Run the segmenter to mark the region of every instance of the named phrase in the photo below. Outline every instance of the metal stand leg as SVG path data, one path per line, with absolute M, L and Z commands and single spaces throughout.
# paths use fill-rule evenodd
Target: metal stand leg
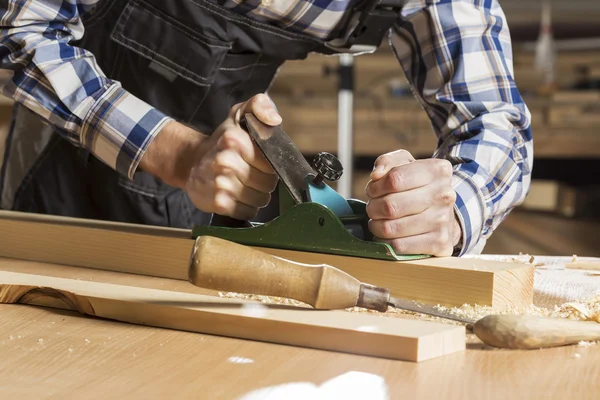
M 343 175 L 337 183 L 337 191 L 346 199 L 352 197 L 353 161 L 353 107 L 354 85 L 354 57 L 348 53 L 340 55 L 338 106 L 338 157 L 344 169 Z

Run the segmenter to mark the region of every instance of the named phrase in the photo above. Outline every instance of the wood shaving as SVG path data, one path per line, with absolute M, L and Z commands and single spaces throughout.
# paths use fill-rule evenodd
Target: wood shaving
M 578 347 L 588 347 L 592 346 L 596 344 L 598 344 L 598 342 L 581 341 L 578 343 Z
M 501 256 L 496 260 L 503 262 L 507 262 L 521 264 L 532 265 L 536 267 L 544 266 L 546 264 L 542 262 L 538 262 L 534 255 L 532 255 L 525 253 L 519 253 L 519 256 Z
M 538 307 L 533 305 L 523 308 L 510 308 L 500 311 L 494 310 L 490 307 L 486 306 L 472 305 L 464 305 L 460 307 L 447 308 L 442 306 L 435 306 L 439 310 L 469 319 L 476 320 L 492 314 L 517 315 L 533 315 L 558 318 L 563 318 L 587 321 L 592 321 L 600 323 L 600 295 L 584 301 L 564 303 L 551 309 L 549 308 Z

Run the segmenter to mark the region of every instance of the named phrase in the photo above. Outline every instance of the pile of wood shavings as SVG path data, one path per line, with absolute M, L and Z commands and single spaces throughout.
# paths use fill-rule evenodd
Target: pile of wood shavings
M 491 314 L 532 315 L 588 321 L 592 321 L 600 323 L 600 295 L 584 301 L 569 302 L 556 306 L 552 309 L 534 306 L 515 308 L 510 308 L 500 311 L 494 311 L 491 307 L 475 305 L 464 305 L 461 307 L 448 308 L 437 305 L 436 309 L 473 320 L 479 319 Z

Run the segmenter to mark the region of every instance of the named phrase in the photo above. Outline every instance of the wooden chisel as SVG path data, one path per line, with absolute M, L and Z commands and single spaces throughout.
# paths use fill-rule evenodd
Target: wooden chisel
M 489 315 L 478 320 L 471 320 L 440 311 L 432 306 L 408 300 L 391 297 L 388 289 L 361 282 L 345 272 L 326 264 L 314 265 L 295 262 L 226 240 L 209 236 L 199 236 L 196 240 L 190 259 L 189 272 L 189 281 L 199 287 L 221 291 L 288 298 L 306 303 L 315 309 L 326 310 L 360 307 L 383 312 L 387 311 L 388 306 L 465 323 L 483 343 L 496 347 L 512 349 L 536 349 L 560 346 L 586 341 L 600 340 L 600 323 L 534 316 L 508 315 Z

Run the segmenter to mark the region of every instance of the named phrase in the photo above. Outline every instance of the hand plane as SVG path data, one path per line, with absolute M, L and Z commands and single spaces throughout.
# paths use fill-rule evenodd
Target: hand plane
M 261 223 L 234 220 L 214 215 L 209 225 L 195 226 L 192 231 L 192 239 L 202 236 L 211 236 L 250 246 L 263 247 L 389 260 L 395 261 L 424 258 L 428 255 L 397 255 L 390 245 L 375 240 L 368 228 L 369 218 L 366 211 L 366 203 L 355 199 L 346 199 L 325 182 L 338 180 L 343 172 L 343 166 L 333 154 L 323 152 L 316 155 L 311 165 L 280 126 L 269 126 L 262 123 L 253 114 L 249 113 L 243 116 L 240 122 L 279 177 L 279 215 L 267 222 Z

